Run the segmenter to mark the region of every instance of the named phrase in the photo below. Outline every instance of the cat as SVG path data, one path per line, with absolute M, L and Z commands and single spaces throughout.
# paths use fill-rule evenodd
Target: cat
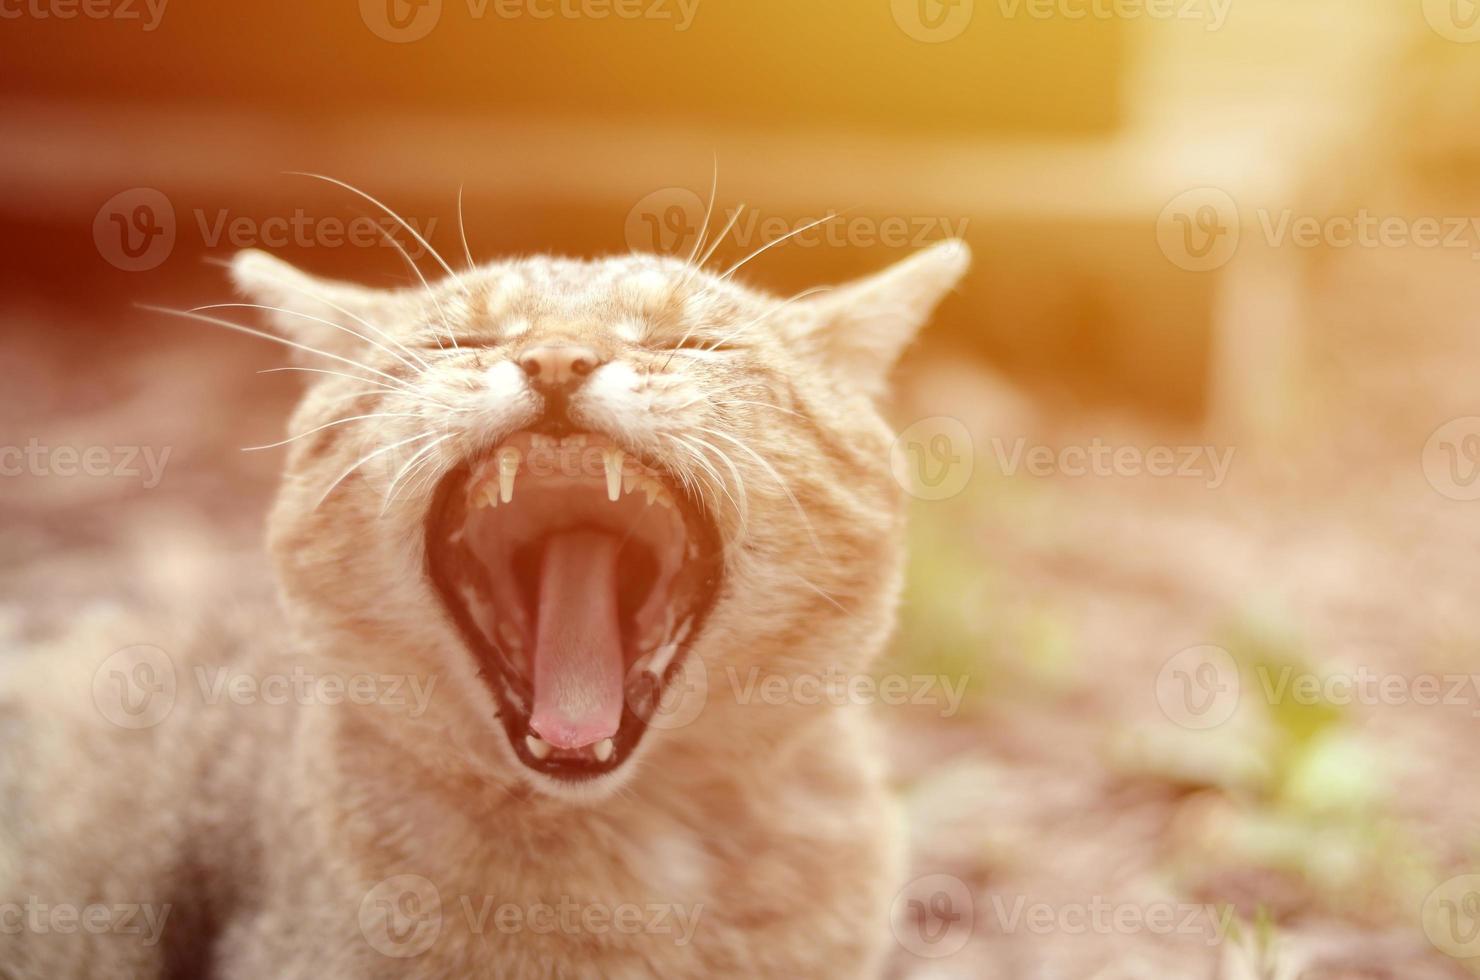
M 890 433 L 879 411 L 891 365 L 970 263 L 965 243 L 947 240 L 859 281 L 782 300 L 677 258 L 637 254 L 589 261 L 539 257 L 486 264 L 417 288 L 386 291 L 315 278 L 257 250 L 237 255 L 230 275 L 293 349 L 307 390 L 293 416 L 285 472 L 267 527 L 281 613 L 233 613 L 167 646 L 17 660 L 0 685 L 0 975 L 59 977 L 869 976 L 885 962 L 890 904 L 902 879 L 902 832 L 866 707 L 782 696 L 803 677 L 867 671 L 890 635 L 901 577 L 905 494 L 889 472 Z

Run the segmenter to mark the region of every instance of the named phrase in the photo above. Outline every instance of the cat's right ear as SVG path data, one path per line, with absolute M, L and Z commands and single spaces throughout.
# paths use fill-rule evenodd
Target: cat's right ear
M 954 240 L 941 241 L 881 271 L 832 290 L 807 304 L 810 315 L 797 319 L 798 342 L 823 364 L 843 373 L 852 384 L 875 398 L 882 395 L 889 370 L 944 296 L 956 286 L 970 266 L 970 250 L 964 241 Z
M 364 348 L 365 342 L 354 334 L 374 335 L 365 325 L 373 324 L 376 330 L 385 330 L 381 323 L 390 304 L 388 293 L 349 283 L 312 276 L 260 250 L 248 249 L 238 253 L 230 263 L 230 275 L 237 289 L 251 302 L 267 308 L 264 313 L 276 333 L 292 342 L 331 354 L 354 357 L 356 348 Z

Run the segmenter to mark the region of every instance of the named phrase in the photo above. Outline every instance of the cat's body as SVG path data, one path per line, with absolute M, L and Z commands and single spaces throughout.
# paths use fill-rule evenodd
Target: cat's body
M 879 916 L 897 882 L 893 813 L 863 733 L 840 716 L 821 725 L 813 750 L 755 760 L 672 760 L 673 778 L 650 766 L 636 791 L 599 808 L 574 807 L 470 780 L 377 737 L 374 712 L 231 703 L 178 697 L 170 716 L 146 731 L 121 730 L 96 715 L 91 696 L 92 662 L 21 678 L 29 690 L 24 738 L 7 739 L 3 791 L 19 854 L 8 854 L 5 900 L 22 904 L 33 895 L 48 907 L 110 905 L 109 932 L 59 931 L 65 922 L 0 934 L 1 974 L 23 977 L 345 977 L 866 975 L 888 930 Z M 182 684 L 195 685 L 196 667 L 281 671 L 280 650 L 265 659 L 250 650 L 251 639 L 210 629 L 198 641 L 213 651 L 236 648 L 231 660 L 174 657 Z M 415 896 L 400 934 L 367 918 L 374 903 Z
M 426 292 L 384 295 L 314 281 L 256 254 L 237 262 L 237 282 L 281 312 L 277 325 L 304 346 L 359 365 L 316 378 L 293 429 L 315 434 L 295 443 L 269 531 L 285 612 L 249 616 L 249 626 L 207 628 L 161 652 L 82 648 L 75 656 L 34 658 L 0 680 L 0 903 L 108 908 L 106 929 L 58 929 L 48 913 L 0 911 L 0 970 L 26 977 L 117 976 L 865 976 L 879 965 L 900 870 L 896 818 L 864 707 L 775 698 L 804 676 L 865 671 L 888 637 L 901 568 L 902 494 L 888 473 L 889 437 L 872 404 L 890 361 L 965 267 L 965 249 L 952 242 L 823 299 L 784 305 L 677 263 L 635 258 L 591 264 L 546 260 L 489 268 Z M 476 532 L 478 487 L 459 471 L 520 431 L 549 415 L 554 390 L 522 351 L 552 349 L 594 351 L 589 380 L 560 391 L 579 427 L 642 454 L 663 478 L 648 495 L 693 494 L 690 516 L 672 519 L 681 543 L 700 513 L 722 545 L 721 571 L 693 588 L 695 615 L 666 629 L 663 711 L 625 707 L 617 740 L 578 739 L 541 716 L 553 684 L 584 683 L 589 666 L 549 667 L 543 631 L 533 640 L 534 700 L 489 690 L 496 665 L 436 579 L 439 500 L 451 497 L 448 541 Z M 518 471 L 526 502 L 507 487 L 502 507 L 527 523 L 566 486 Z M 656 578 L 643 594 L 672 613 L 700 549 L 692 544 L 676 579 Z M 601 589 L 601 532 L 567 576 Z M 109 701 L 135 682 L 157 692 L 169 672 L 167 712 L 139 700 Z M 263 681 L 297 674 L 334 683 L 286 697 Z M 561 560 L 544 544 L 542 596 L 559 594 Z M 593 617 L 584 599 L 549 616 L 557 624 Z M 349 344 L 326 324 L 353 318 L 361 344 Z M 426 447 L 415 436 L 433 418 L 446 438 Z M 372 414 L 373 436 L 332 420 Z M 620 589 L 643 572 L 612 557 Z M 363 471 L 369 454 L 393 455 L 379 476 Z M 600 622 L 578 636 L 581 649 L 603 643 Z M 613 643 L 633 645 L 625 612 Z M 543 597 L 526 610 L 548 628 Z M 222 668 L 249 680 L 226 688 Z M 385 450 L 406 440 L 425 454 Z M 581 690 L 600 702 L 599 680 Z

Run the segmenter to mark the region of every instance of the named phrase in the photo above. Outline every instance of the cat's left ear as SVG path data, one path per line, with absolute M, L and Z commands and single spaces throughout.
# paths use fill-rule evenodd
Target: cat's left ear
M 345 282 L 312 276 L 281 260 L 259 250 L 249 249 L 238 253 L 230 264 L 231 277 L 238 290 L 254 303 L 275 308 L 265 314 L 279 335 L 303 345 L 341 356 L 349 354 L 366 343 L 349 332 L 367 333 L 364 323 L 378 324 L 384 320 L 394 304 L 393 294 Z
M 956 286 L 970 265 L 970 250 L 962 240 L 952 239 L 932 246 L 876 274 L 835 288 L 808 304 L 810 314 L 801 327 L 799 340 L 822 359 L 872 396 L 882 395 L 889 370 L 944 296 Z

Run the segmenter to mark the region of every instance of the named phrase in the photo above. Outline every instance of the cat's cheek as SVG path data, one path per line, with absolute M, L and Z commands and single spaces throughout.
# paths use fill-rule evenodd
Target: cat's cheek
M 483 389 L 477 394 L 478 425 L 487 430 L 486 434 L 495 437 L 504 435 L 528 423 L 537 410 L 537 400 L 530 391 L 523 372 L 513 361 L 502 360 L 486 369 L 482 374 Z
M 640 423 L 644 416 L 644 402 L 638 391 L 640 380 L 636 370 L 629 364 L 614 360 L 593 373 L 573 406 L 576 418 L 590 428 L 607 431 L 615 435 L 638 441 L 645 428 Z

